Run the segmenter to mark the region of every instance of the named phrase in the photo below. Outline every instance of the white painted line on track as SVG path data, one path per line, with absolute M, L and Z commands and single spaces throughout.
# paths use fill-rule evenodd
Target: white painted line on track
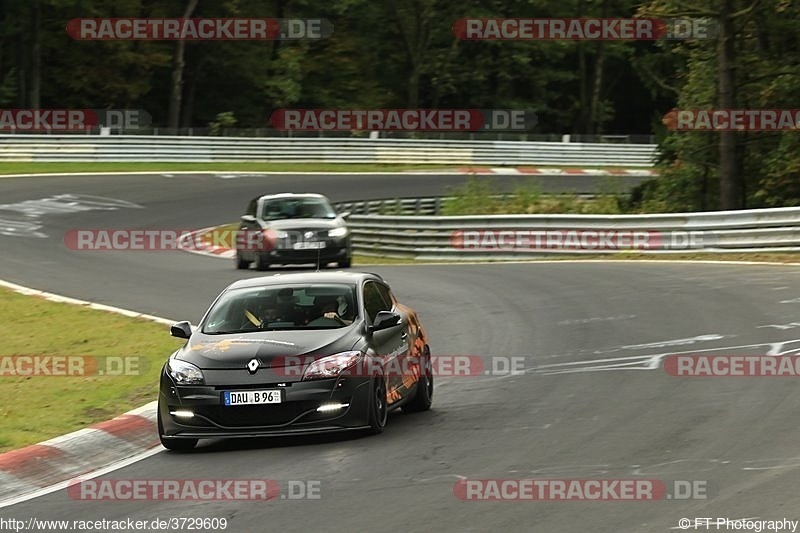
M 23 295 L 38 296 L 54 302 L 67 303 L 75 305 L 86 306 L 90 308 L 114 313 L 134 318 L 140 318 L 167 325 L 172 325 L 178 321 L 137 312 L 117 307 L 94 303 L 89 301 L 72 298 L 27 287 L 9 282 L 4 280 L 0 280 L 0 287 L 4 287 Z

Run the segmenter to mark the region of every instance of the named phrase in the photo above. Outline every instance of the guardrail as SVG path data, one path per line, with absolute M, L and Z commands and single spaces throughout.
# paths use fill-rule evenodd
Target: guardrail
M 178 137 L 69 135 L 0 135 L 0 161 L 33 162 L 274 162 L 489 165 L 540 165 L 644 168 L 653 166 L 656 153 L 656 144 L 585 143 L 414 139 L 311 138 Z
M 352 234 L 354 248 L 359 254 L 427 260 L 513 260 L 556 254 L 604 254 L 625 252 L 646 253 L 673 253 L 697 251 L 730 252 L 800 251 L 800 208 L 778 208 L 774 209 L 646 215 L 536 215 L 436 216 L 351 215 L 348 219 Z

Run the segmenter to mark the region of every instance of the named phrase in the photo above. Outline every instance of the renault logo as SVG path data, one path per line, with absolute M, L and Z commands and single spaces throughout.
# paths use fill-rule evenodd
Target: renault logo
M 258 370 L 259 366 L 259 361 L 256 359 L 251 359 L 247 364 L 247 368 L 250 373 L 253 374 Z

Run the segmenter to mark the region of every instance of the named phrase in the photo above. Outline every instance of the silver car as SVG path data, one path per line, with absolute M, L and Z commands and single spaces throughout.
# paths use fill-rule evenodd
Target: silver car
M 259 196 L 250 200 L 246 213 L 242 216 L 237 236 L 235 265 L 239 269 L 248 269 L 253 262 L 257 270 L 265 270 L 274 264 L 315 264 L 321 267 L 334 262 L 341 268 L 351 267 L 352 253 L 350 233 L 345 220 L 349 213 L 337 214 L 326 197 L 319 194 L 304 194 L 282 193 Z

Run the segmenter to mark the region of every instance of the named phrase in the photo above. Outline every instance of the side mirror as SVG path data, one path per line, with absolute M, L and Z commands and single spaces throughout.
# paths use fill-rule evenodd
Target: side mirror
M 178 338 L 186 339 L 190 338 L 192 334 L 192 330 L 191 325 L 189 321 L 182 321 L 172 325 L 170 328 L 170 332 L 171 336 Z
M 248 223 L 254 223 L 256 222 L 256 218 L 252 215 L 243 215 L 240 217 L 241 221 Z
M 346 211 L 344 212 L 339 214 L 340 217 L 344 219 L 346 219 L 352 214 L 350 211 Z
M 388 311 L 380 311 L 377 315 L 372 326 L 369 327 L 369 331 L 373 332 L 390 328 L 395 326 L 400 323 L 401 317 L 399 314 Z

